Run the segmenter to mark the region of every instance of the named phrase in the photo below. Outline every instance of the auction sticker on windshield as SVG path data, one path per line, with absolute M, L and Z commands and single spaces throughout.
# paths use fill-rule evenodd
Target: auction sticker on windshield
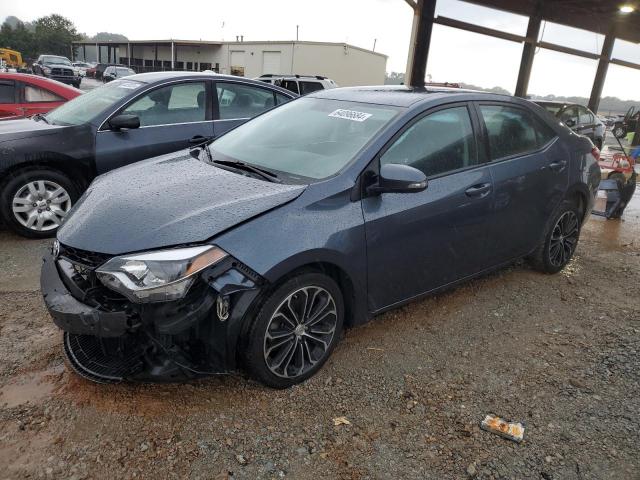
M 342 109 L 338 109 L 327 115 L 330 117 L 340 118 L 354 121 L 359 122 L 363 122 L 373 115 L 372 114 L 350 110 Z
M 137 82 L 126 81 L 119 83 L 117 86 L 120 88 L 131 89 L 135 89 L 139 88 L 141 84 Z

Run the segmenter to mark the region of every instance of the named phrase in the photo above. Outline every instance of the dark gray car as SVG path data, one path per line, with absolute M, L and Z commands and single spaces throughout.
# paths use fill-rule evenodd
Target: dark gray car
M 309 378 L 322 366 L 339 340 L 343 327 L 359 324 L 382 312 L 527 256 L 541 272 L 556 273 L 568 263 L 576 248 L 581 226 L 591 209 L 600 177 L 593 144 L 547 116 L 540 107 L 518 98 L 453 90 L 414 90 L 404 87 L 332 89 L 314 93 L 259 116 L 204 147 L 145 161 L 108 173 L 95 180 L 65 222 L 42 270 L 44 300 L 56 324 L 65 331 L 64 346 L 71 365 L 83 376 L 98 381 L 143 380 L 175 380 L 243 369 L 268 386 L 285 387 Z
M 131 76 L 116 80 L 77 97 L 45 115 L 37 115 L 31 118 L 0 122 L 0 214 L 5 224 L 18 233 L 30 237 L 53 236 L 62 219 L 95 176 L 130 163 L 183 149 L 221 135 L 230 129 L 261 113 L 298 96 L 288 90 L 243 78 L 205 73 L 159 72 Z

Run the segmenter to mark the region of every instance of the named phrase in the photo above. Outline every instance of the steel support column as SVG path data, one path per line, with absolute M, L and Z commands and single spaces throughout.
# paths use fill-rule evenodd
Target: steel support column
M 175 45 L 173 41 L 171 43 L 171 70 L 173 71 L 175 68 Z
M 539 2 L 534 13 L 529 19 L 526 35 L 527 39 L 524 44 L 520 67 L 515 92 L 515 96 L 526 98 L 533 64 L 535 55 L 536 43 L 538 40 L 542 18 L 542 2 Z
M 605 81 L 615 42 L 615 25 L 612 25 L 604 41 L 601 54 L 596 73 L 588 106 L 594 113 L 597 113 Z
M 436 0 L 417 0 L 412 6 L 414 10 L 414 15 L 407 67 L 405 77 L 405 81 L 412 86 L 424 87 L 427 62 L 435 14 Z M 407 2 L 411 4 L 414 2 Z

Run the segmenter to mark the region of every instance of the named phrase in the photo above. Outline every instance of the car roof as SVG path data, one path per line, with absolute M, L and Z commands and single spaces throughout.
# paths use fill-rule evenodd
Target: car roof
M 473 97 L 504 100 L 515 98 L 510 96 L 465 89 L 444 87 L 429 87 L 423 88 L 398 85 L 385 85 L 383 86 L 353 87 L 345 87 L 322 90 L 310 93 L 306 97 L 324 98 L 329 99 L 386 105 L 400 107 L 409 107 L 419 103 L 466 94 L 473 94 Z M 461 100 L 469 100 L 468 97 Z
M 293 97 L 298 96 L 289 90 L 257 80 L 253 80 L 248 78 L 230 75 L 218 74 L 214 72 L 189 72 L 167 71 L 165 72 L 150 72 L 137 74 L 127 77 L 127 80 L 134 80 L 145 83 L 150 84 L 156 83 L 168 80 L 179 79 L 199 79 L 222 80 L 227 80 L 255 85 L 264 88 L 269 88 Z

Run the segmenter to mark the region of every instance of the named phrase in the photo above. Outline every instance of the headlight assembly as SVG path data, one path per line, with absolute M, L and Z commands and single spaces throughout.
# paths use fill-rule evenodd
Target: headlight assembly
M 183 298 L 194 281 L 197 273 L 227 257 L 228 253 L 217 247 L 208 245 L 184 248 L 160 250 L 151 252 L 114 257 L 96 271 L 98 279 L 107 287 L 124 295 L 132 301 L 138 303 L 161 302 L 175 300 Z

